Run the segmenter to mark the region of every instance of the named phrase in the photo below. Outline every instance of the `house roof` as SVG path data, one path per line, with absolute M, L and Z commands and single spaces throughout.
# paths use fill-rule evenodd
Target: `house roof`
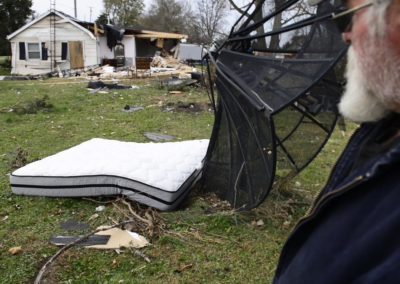
M 64 13 L 56 10 L 52 11 L 49 11 L 43 14 L 34 20 L 28 23 L 16 31 L 6 37 L 9 40 L 30 27 L 48 16 L 52 13 L 54 13 L 58 16 L 64 19 L 70 23 L 88 34 L 91 38 L 95 39 L 94 31 L 97 30 L 97 32 L 104 33 L 104 31 L 99 29 L 95 29 L 95 25 L 94 23 L 82 21 Z M 186 39 L 189 37 L 184 34 L 162 32 L 129 28 L 125 28 L 125 35 L 133 35 L 138 38 L 149 39 L 159 38 L 170 39 Z
M 83 22 L 76 19 L 70 16 L 56 10 L 51 11 L 51 10 L 48 11 L 32 21 L 28 23 L 22 27 L 6 37 L 9 40 L 43 19 L 52 14 L 53 13 L 62 18 L 79 29 L 86 33 L 93 39 L 95 39 L 95 37 L 92 32 L 81 25 Z

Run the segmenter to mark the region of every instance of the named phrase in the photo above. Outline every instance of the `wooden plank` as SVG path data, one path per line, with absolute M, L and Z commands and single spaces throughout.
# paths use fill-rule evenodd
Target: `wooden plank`
M 84 68 L 83 48 L 83 45 L 81 41 L 69 41 L 70 60 L 71 68 L 72 69 L 77 69 Z
M 158 38 L 169 39 L 184 39 L 188 37 L 184 35 L 182 36 L 170 35 L 166 34 L 154 33 L 152 34 L 139 34 L 134 36 L 137 38 L 146 39 L 150 39 L 154 38 L 154 39 Z

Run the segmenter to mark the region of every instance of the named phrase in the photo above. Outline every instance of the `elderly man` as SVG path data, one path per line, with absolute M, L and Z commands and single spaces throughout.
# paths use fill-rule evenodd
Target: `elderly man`
M 332 172 L 327 184 L 316 201 L 310 214 L 299 223 L 283 248 L 276 273 L 274 283 L 386 283 L 400 283 L 400 45 L 400 0 L 348 0 L 347 5 L 348 10 L 332 17 L 341 24 L 344 39 L 349 45 L 347 76 L 348 81 L 345 93 L 339 105 L 339 109 L 344 116 L 362 124 L 352 137 Z

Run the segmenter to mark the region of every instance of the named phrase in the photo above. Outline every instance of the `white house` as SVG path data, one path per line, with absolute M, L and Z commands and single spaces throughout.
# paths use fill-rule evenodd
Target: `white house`
M 83 22 L 61 12 L 53 10 L 46 13 L 7 36 L 11 44 L 12 56 L 12 74 L 31 75 L 42 74 L 58 70 L 81 69 L 92 66 L 100 65 L 104 62 L 108 63 L 122 54 L 124 58 L 123 64 L 127 66 L 135 66 L 135 57 L 149 57 L 154 56 L 155 51 L 163 48 L 167 49 L 172 48 L 181 41 L 185 41 L 187 36 L 182 34 L 130 29 L 126 28 L 122 30 L 121 38 L 108 40 L 113 34 L 104 30 L 118 31 L 109 26 L 103 29 L 98 27 L 93 23 Z

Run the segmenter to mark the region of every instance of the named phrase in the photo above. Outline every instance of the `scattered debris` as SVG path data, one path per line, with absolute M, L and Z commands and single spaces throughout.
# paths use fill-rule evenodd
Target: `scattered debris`
M 190 72 L 191 76 L 191 79 L 196 80 L 202 82 L 203 80 L 203 74 L 199 72 Z
M 223 200 L 218 196 L 214 193 L 207 193 L 201 196 L 200 199 L 202 199 L 210 206 L 205 207 L 204 209 L 204 213 L 207 214 L 213 214 L 217 212 L 221 212 L 225 211 L 230 212 L 234 212 L 231 210 L 233 210 L 229 202 L 225 200 Z
M 290 220 L 286 220 L 285 222 L 284 220 L 283 227 L 285 228 L 289 228 L 291 225 L 291 221 Z
M 132 203 L 121 199 L 117 201 L 119 202 L 114 202 L 113 205 L 123 216 L 125 218 L 135 219 L 137 221 L 134 223 L 130 223 L 123 226 L 125 230 L 133 231 L 150 238 L 162 235 L 165 231 L 165 221 L 158 211 L 150 207 L 146 208 L 142 208 L 138 203 Z
M 168 66 L 166 60 L 162 57 L 157 55 L 155 56 L 154 56 L 150 65 L 152 66 L 150 67 L 166 68 Z
M 169 94 L 174 95 L 179 95 L 183 93 L 180 91 L 170 91 Z
M 96 213 L 97 212 L 101 212 L 104 211 L 106 207 L 103 205 L 101 205 L 95 208 Z
M 125 112 L 131 113 L 132 112 L 136 112 L 142 110 L 144 110 L 144 107 L 140 106 L 133 106 L 125 105 L 124 109 L 122 110 Z
M 89 221 L 91 221 L 98 218 L 99 216 L 99 214 L 95 213 L 97 214 L 93 214 L 88 220 Z
M 110 238 L 110 235 L 93 235 L 85 239 L 75 245 L 80 246 L 88 246 L 101 245 L 105 245 L 109 242 Z M 50 243 L 57 246 L 64 246 L 74 242 L 80 238 L 81 237 L 73 236 L 54 236 L 50 238 Z
M 171 102 L 167 103 L 165 108 L 162 110 L 165 112 L 175 111 L 180 112 L 190 112 L 195 113 L 207 111 L 212 111 L 212 107 L 210 103 L 204 103 L 186 102 L 182 102 L 180 101 L 176 103 Z
M 20 246 L 16 247 L 13 247 L 8 250 L 8 252 L 12 255 L 16 255 L 22 253 L 22 247 Z
M 177 70 L 176 68 L 163 68 L 155 67 L 151 67 L 151 72 L 154 73 L 170 72 L 173 72 Z
M 63 253 L 70 248 L 93 235 L 97 233 L 102 231 L 107 230 L 114 228 L 121 227 L 127 224 L 134 222 L 136 222 L 136 220 L 129 220 L 125 221 L 104 229 L 99 229 L 85 235 L 72 242 L 67 245 L 64 246 L 59 250 L 43 265 L 38 274 L 33 284 L 37 284 L 41 283 L 44 274 L 49 266 Z
M 91 245 L 87 248 L 102 249 L 108 249 L 131 248 L 142 248 L 149 245 L 148 240 L 142 236 L 134 232 L 117 228 L 113 228 L 109 229 L 109 227 L 102 226 L 97 229 L 107 229 L 103 231 L 97 232 L 94 236 L 109 236 L 109 241 L 105 244 Z
M 135 255 L 140 257 L 144 259 L 147 263 L 150 263 L 151 262 L 150 258 L 148 258 L 145 254 L 138 250 L 135 250 L 134 253 Z
M 251 222 L 252 225 L 256 227 L 263 227 L 265 225 L 264 221 L 260 219 L 261 220 L 255 221 L 255 220 Z
M 6 220 L 10 217 L 8 215 L 4 216 L 1 220 L 1 222 L 7 221 Z
M 177 91 L 181 90 L 186 87 L 191 86 L 192 86 L 197 83 L 197 80 L 189 79 L 172 78 L 172 79 L 165 80 L 161 82 L 161 87 L 165 88 L 169 91 Z
M 155 133 L 145 132 L 144 135 L 145 137 L 152 141 L 158 142 L 165 141 L 171 141 L 175 139 L 175 137 L 173 136 L 163 134 Z
M 91 81 L 93 82 L 89 82 L 87 88 L 97 90 L 114 89 L 129 89 L 133 88 L 131 86 L 119 85 L 115 83 L 116 84 L 107 84 L 101 81 Z
M 61 229 L 68 231 L 84 231 L 88 229 L 89 229 L 89 225 L 84 223 L 80 223 L 74 220 L 69 220 L 60 224 Z

